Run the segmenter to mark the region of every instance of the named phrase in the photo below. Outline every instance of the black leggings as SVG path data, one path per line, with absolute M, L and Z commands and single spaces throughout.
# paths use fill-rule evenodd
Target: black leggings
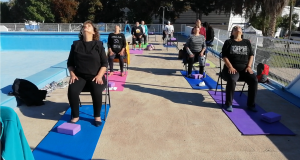
M 142 38 L 144 38 L 144 44 L 147 44 L 147 36 L 148 35 L 144 34 L 143 33 Z
M 116 53 L 114 55 L 110 56 L 109 55 L 109 60 L 110 72 L 113 72 L 113 61 L 116 57 L 117 58 L 119 59 L 120 69 L 122 74 L 123 72 L 124 64 L 124 60 L 125 56 L 122 56 Z
M 255 98 L 257 94 L 258 81 L 255 74 L 251 74 L 247 72 L 245 72 L 245 70 L 238 72 L 234 74 L 229 74 L 227 68 L 224 68 L 222 72 L 222 75 L 224 75 L 224 80 L 228 81 L 227 82 L 226 87 L 226 100 L 225 105 L 230 106 L 232 105 L 233 98 L 237 81 L 245 81 L 248 85 L 248 95 L 247 106 L 250 107 L 255 107 Z
M 189 57 L 189 56 L 187 53 L 188 57 L 188 74 L 189 76 L 192 72 L 193 65 L 194 63 L 199 61 L 199 54 L 201 53 L 197 52 L 192 52 L 194 55 L 194 57 Z M 204 66 L 200 66 L 199 64 L 199 74 L 202 74 L 203 75 L 204 70 Z
M 93 81 L 91 80 L 96 76 L 86 75 L 80 75 L 76 74 L 76 75 L 78 78 L 78 80 L 75 80 L 75 82 L 69 85 L 68 91 L 68 95 L 69 103 L 71 107 L 71 111 L 73 118 L 75 118 L 79 117 L 79 96 L 85 86 L 89 87 L 92 98 L 93 104 L 94 113 L 94 117 L 100 117 L 100 113 L 102 105 L 102 93 L 106 87 L 107 83 L 105 78 L 103 75 L 102 81 L 103 79 L 103 84 L 97 84 Z

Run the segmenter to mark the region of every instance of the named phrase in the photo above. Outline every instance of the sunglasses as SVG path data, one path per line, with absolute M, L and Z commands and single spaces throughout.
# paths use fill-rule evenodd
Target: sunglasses
M 234 30 L 237 30 L 238 28 L 242 28 L 238 26 L 233 27 Z

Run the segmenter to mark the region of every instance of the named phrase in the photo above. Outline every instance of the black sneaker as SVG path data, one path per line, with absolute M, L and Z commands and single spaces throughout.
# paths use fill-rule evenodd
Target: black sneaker
M 247 109 L 253 112 L 257 112 L 257 111 L 255 107 L 247 107 Z
M 192 78 L 192 75 L 190 74 L 187 75 L 188 78 Z

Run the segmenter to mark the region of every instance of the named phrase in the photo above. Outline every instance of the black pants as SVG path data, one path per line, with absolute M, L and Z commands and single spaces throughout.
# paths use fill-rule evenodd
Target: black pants
M 224 75 L 224 80 L 228 81 L 227 82 L 226 89 L 226 100 L 225 105 L 227 106 L 231 106 L 232 104 L 234 94 L 237 80 L 241 81 L 245 81 L 248 85 L 248 95 L 247 106 L 250 107 L 255 107 L 255 99 L 257 94 L 258 82 L 258 81 L 255 74 L 251 74 L 247 72 L 244 71 L 246 70 L 243 70 L 234 74 L 229 74 L 227 68 L 224 68 L 222 72 L 222 75 Z
M 144 38 L 144 44 L 147 44 L 147 35 L 145 34 L 143 34 L 142 38 Z
M 194 57 L 189 57 L 189 56 L 187 53 L 188 59 L 188 74 L 189 76 L 192 72 L 193 65 L 194 63 L 199 61 L 199 54 L 201 53 L 197 52 L 192 52 L 194 55 Z M 199 64 L 199 74 L 202 74 L 203 75 L 204 70 L 204 66 L 200 66 Z
M 96 76 L 86 75 L 82 75 L 76 74 L 79 80 L 75 80 L 75 82 L 69 85 L 68 91 L 68 95 L 69 103 L 71 107 L 71 111 L 73 118 L 75 118 L 79 117 L 79 96 L 86 84 L 90 91 L 92 97 L 94 113 L 94 117 L 100 117 L 100 113 L 102 105 L 102 93 L 106 87 L 107 83 L 105 78 L 104 75 L 102 79 L 103 81 L 103 85 L 97 84 L 93 81 L 91 80 Z
M 110 72 L 113 72 L 113 61 L 116 57 L 117 58 L 119 59 L 120 69 L 123 74 L 124 62 L 124 60 L 125 56 L 122 56 L 117 53 L 116 53 L 110 56 L 109 57 L 109 62 Z

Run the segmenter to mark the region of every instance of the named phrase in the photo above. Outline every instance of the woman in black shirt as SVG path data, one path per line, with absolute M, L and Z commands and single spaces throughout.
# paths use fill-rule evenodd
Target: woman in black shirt
M 251 68 L 253 61 L 253 57 L 254 57 L 250 41 L 246 39 L 243 39 L 242 34 L 242 30 L 239 26 L 235 26 L 232 30 L 230 39 L 225 41 L 222 50 L 222 56 L 225 63 L 224 67 L 222 71 L 223 78 L 227 81 L 226 90 L 226 99 L 225 106 L 227 111 L 231 112 L 233 111 L 232 106 L 232 102 L 237 80 L 244 81 L 248 84 L 248 96 L 247 105 L 249 110 L 256 112 L 255 105 L 255 99 L 257 92 L 258 82 L 256 76 L 253 72 Z
M 72 116 L 71 123 L 76 123 L 79 119 L 79 95 L 86 84 L 90 89 L 93 102 L 95 124 L 97 127 L 102 125 L 100 114 L 102 103 L 102 93 L 107 85 L 104 75 L 108 66 L 107 59 L 103 45 L 103 44 L 99 39 L 99 33 L 97 29 L 91 21 L 86 21 L 83 25 L 79 35 L 79 40 L 73 42 L 69 56 L 67 64 L 70 75 L 70 84 L 68 90 L 68 97 L 71 108 Z
M 126 74 L 123 72 L 124 64 L 125 52 L 126 42 L 125 37 L 123 33 L 120 33 L 120 28 L 117 24 L 115 27 L 115 31 L 114 33 L 110 33 L 108 37 L 108 44 L 107 42 L 109 54 L 109 58 L 110 74 L 108 75 L 113 75 L 113 60 L 116 58 L 120 59 L 119 60 L 120 68 L 121 72 L 121 76 L 123 76 Z

